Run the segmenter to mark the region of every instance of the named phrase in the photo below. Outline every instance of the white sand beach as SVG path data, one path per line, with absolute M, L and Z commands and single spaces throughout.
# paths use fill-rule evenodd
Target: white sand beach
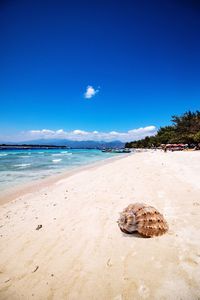
M 150 151 L 135 154 L 74 173 L 70 176 L 57 179 L 45 186 L 37 186 L 9 202 L 1 205 L 0 210 L 0 239 L 1 243 L 0 260 L 0 300 L 48 299 L 61 300 L 111 300 L 156 299 L 200 299 L 200 157 L 200 152 L 170 152 Z M 138 235 L 126 235 L 120 231 L 116 222 L 120 213 L 129 203 L 144 202 L 157 208 L 165 217 L 169 225 L 169 232 L 162 236 L 154 238 L 143 238 Z M 43 225 L 40 229 L 36 230 L 39 225 Z

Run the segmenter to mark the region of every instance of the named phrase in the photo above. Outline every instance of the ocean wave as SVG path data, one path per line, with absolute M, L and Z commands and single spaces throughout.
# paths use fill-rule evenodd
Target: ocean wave
M 30 166 L 32 164 L 28 163 L 27 164 L 23 163 L 25 164 L 18 164 L 14 165 L 14 167 L 18 167 L 23 168 Z
M 0 157 L 7 156 L 9 154 L 1 153 L 0 152 Z
M 68 156 L 73 154 L 71 152 L 63 151 L 64 152 L 53 154 L 51 155 L 53 156 Z
M 52 162 L 55 163 L 59 162 L 63 159 L 53 159 Z
M 65 155 L 72 155 L 72 153 L 70 152 L 62 152 L 64 156 Z

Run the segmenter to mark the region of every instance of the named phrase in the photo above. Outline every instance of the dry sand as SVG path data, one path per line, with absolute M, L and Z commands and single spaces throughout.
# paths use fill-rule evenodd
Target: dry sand
M 66 178 L 60 179 L 49 185 L 21 196 L 12 201 L 1 206 L 0 213 L 0 239 L 1 243 L 0 260 L 0 299 L 14 300 L 19 299 L 93 300 L 174 299 L 200 299 L 200 152 L 163 153 L 158 151 L 152 152 L 137 153 L 119 160 L 111 161 L 93 168 L 85 169 Z M 130 203 L 140 201 L 153 205 L 164 214 L 169 224 L 170 231 L 164 236 L 148 239 L 142 238 L 137 235 L 125 235 L 119 230 L 116 222 L 120 211 Z M 43 225 L 40 229 L 36 231 L 37 225 Z

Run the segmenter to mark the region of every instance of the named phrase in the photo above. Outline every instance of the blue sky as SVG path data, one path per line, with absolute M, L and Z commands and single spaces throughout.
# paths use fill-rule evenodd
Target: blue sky
M 187 110 L 195 110 L 200 108 L 200 2 L 193 0 L 180 0 L 102 1 L 85 1 L 3 0 L 0 5 L 0 140 L 25 140 L 42 137 L 57 137 L 94 138 L 127 139 L 142 137 L 155 132 L 155 128 L 169 124 L 171 115 L 180 114 Z M 89 92 L 90 98 L 86 93 L 89 85 Z M 123 138 L 116 133 L 124 134 Z

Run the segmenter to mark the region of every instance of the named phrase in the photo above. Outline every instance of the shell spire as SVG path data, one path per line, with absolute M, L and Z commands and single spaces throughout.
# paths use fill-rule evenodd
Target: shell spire
M 118 221 L 119 228 L 124 232 L 130 234 L 136 232 L 140 234 L 145 237 L 149 237 L 158 236 L 162 235 L 168 231 L 168 225 L 162 214 L 156 209 L 154 207 L 141 203 L 134 203 L 136 204 L 131 204 L 127 207 L 120 213 L 120 217 Z

